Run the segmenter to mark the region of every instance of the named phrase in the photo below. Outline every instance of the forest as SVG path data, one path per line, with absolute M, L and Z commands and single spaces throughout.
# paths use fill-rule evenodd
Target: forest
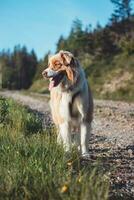
M 98 23 L 94 29 L 90 23 L 85 27 L 83 27 L 82 21 L 78 19 L 75 19 L 72 24 L 68 37 L 60 36 L 56 46 L 56 52 L 62 49 L 70 51 L 79 59 L 86 73 L 87 78 L 90 83 L 95 97 L 100 98 L 113 99 L 130 100 L 134 100 L 134 90 L 132 86 L 134 78 L 133 68 L 134 62 L 134 18 L 132 2 L 134 0 L 111 0 L 114 6 L 114 10 L 104 28 Z M 47 65 L 47 60 L 48 56 L 51 52 L 50 51 L 45 55 L 43 59 L 38 60 L 34 50 L 28 53 L 26 46 L 16 45 L 13 51 L 7 50 L 2 50 L 0 53 L 0 71 L 2 78 L 1 88 L 12 90 L 29 89 L 36 92 L 46 92 L 46 84 L 42 80 L 41 72 Z

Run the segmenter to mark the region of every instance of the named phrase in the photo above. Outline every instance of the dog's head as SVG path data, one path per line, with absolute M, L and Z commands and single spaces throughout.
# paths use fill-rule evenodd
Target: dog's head
M 65 76 L 67 77 L 68 81 L 69 81 L 73 84 L 75 77 L 75 70 L 76 66 L 73 54 L 67 51 L 65 51 L 61 50 L 61 51 L 53 56 L 49 57 L 48 61 L 48 65 L 47 69 L 45 69 L 42 73 L 43 77 L 51 79 L 50 80 L 49 89 L 51 90 L 52 88 L 57 86 L 61 83 Z

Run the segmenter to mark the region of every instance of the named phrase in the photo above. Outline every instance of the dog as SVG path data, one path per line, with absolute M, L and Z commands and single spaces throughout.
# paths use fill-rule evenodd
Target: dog
M 49 56 L 48 62 L 48 66 L 42 73 L 43 77 L 50 80 L 49 86 L 50 94 L 50 104 L 52 115 L 53 120 L 58 130 L 57 142 L 63 144 L 66 151 L 70 150 L 72 146 L 71 133 L 72 128 L 78 131 L 80 131 L 79 136 L 80 134 L 79 140 L 80 148 L 82 155 L 89 155 L 88 148 L 89 137 L 90 135 L 91 124 L 93 117 L 93 100 L 91 91 L 85 76 L 84 71 L 76 58 L 70 52 L 61 50 L 56 54 L 52 56 Z

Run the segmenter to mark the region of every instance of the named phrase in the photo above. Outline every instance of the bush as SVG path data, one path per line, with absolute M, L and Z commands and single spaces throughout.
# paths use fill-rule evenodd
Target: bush
M 127 36 L 122 37 L 119 42 L 119 46 L 124 54 L 126 55 L 130 55 L 134 53 L 134 37 L 130 35 L 125 35 Z

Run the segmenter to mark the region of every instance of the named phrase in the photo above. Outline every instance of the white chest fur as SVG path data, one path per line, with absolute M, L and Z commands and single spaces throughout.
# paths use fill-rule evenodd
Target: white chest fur
M 62 97 L 60 103 L 60 107 L 59 111 L 61 116 L 67 121 L 70 121 L 71 120 L 70 116 L 69 103 L 71 103 L 72 99 L 72 94 L 67 92 L 63 92 L 65 93 L 62 93 Z

